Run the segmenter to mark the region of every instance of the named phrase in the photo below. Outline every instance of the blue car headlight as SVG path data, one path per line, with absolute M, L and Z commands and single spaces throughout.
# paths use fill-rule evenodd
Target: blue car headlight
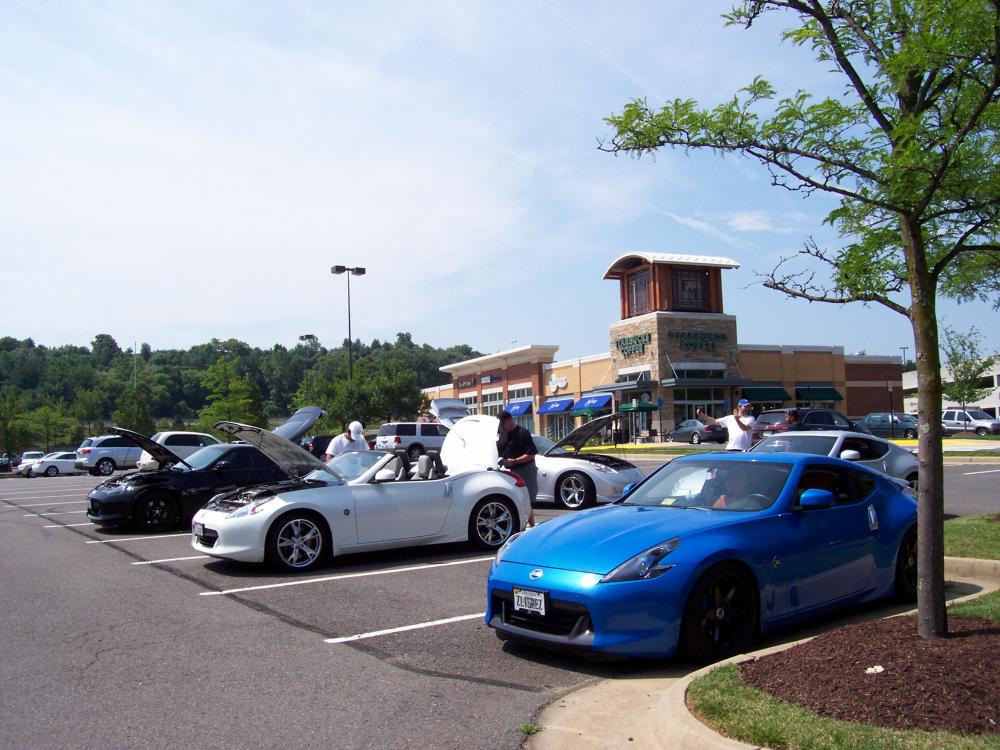
M 511 545 L 523 532 L 518 532 L 511 535 L 503 545 L 498 550 L 493 565 L 498 565 L 502 560 L 504 556 L 509 549 Z
M 617 567 L 601 579 L 600 583 L 629 581 L 656 578 L 674 566 L 665 562 L 666 557 L 679 546 L 680 540 L 677 536 L 667 541 L 650 548 L 634 556 Z

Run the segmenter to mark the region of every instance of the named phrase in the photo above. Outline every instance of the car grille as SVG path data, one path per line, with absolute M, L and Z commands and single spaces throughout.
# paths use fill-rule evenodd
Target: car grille
M 195 538 L 199 544 L 209 548 L 214 547 L 218 539 L 218 533 L 214 530 L 206 528 L 202 535 L 196 535 Z
M 492 608 L 495 613 L 500 613 L 502 622 L 509 625 L 546 634 L 567 637 L 577 636 L 592 630 L 589 612 L 585 606 L 570 602 L 548 599 L 546 609 L 546 615 L 542 616 L 532 613 L 515 611 L 512 592 L 497 592 L 493 594 Z

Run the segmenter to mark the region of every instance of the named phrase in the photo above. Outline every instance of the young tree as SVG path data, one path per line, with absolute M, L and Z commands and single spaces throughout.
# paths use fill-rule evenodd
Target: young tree
M 227 355 L 208 368 L 205 378 L 209 405 L 199 412 L 199 421 L 204 429 L 210 429 L 218 421 L 234 421 L 263 427 L 267 427 L 267 418 L 263 411 L 263 405 L 259 390 L 254 380 L 247 376 L 240 375 L 233 360 Z
M 114 426 L 132 430 L 149 437 L 155 430 L 155 426 L 151 411 L 148 392 L 140 386 L 138 389 L 129 388 L 125 389 L 119 398 L 112 416 Z
M 844 240 L 841 247 L 827 250 L 808 240 L 798 255 L 804 266 L 789 267 L 790 257 L 762 275 L 764 286 L 798 299 L 829 303 L 876 303 L 909 319 L 915 340 L 920 428 L 918 631 L 923 637 L 946 636 L 943 548 L 943 483 L 940 411 L 942 390 L 936 305 L 939 294 L 962 301 L 977 298 L 1000 304 L 1000 245 L 998 241 L 1000 206 L 1000 164 L 996 150 L 1000 111 L 1000 0 L 743 0 L 724 18 L 749 28 L 764 12 L 788 12 L 794 25 L 783 33 L 786 41 L 814 49 L 818 61 L 844 80 L 843 96 L 818 100 L 802 90 L 778 100 L 774 87 L 759 77 L 725 103 L 706 110 L 689 100 L 675 100 L 656 110 L 640 99 L 627 104 L 621 114 L 607 119 L 615 131 L 605 150 L 642 156 L 667 146 L 749 156 L 769 170 L 774 185 L 808 194 L 818 190 L 839 198 L 839 204 L 826 218 Z
M 966 405 L 982 399 L 992 391 L 991 387 L 984 387 L 980 384 L 997 359 L 997 355 L 983 356 L 980 351 L 981 335 L 974 325 L 965 335 L 961 334 L 949 327 L 945 327 L 943 350 L 950 377 L 943 385 L 943 395 L 949 400 L 960 404 L 964 413 Z

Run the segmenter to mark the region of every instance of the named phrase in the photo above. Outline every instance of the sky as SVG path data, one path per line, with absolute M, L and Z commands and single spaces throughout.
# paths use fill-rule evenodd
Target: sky
M 558 344 L 558 360 L 608 351 L 610 326 L 619 316 L 617 283 L 601 278 L 615 258 L 632 250 L 732 257 L 742 267 L 722 273 L 725 311 L 737 317 L 740 344 L 843 346 L 845 352 L 913 356 L 909 321 L 879 306 L 808 304 L 762 288 L 756 275 L 798 251 L 810 236 L 829 247 L 839 240 L 821 221 L 834 204 L 826 196 L 807 197 L 772 187 L 765 169 L 736 157 L 662 150 L 655 159 L 614 156 L 596 148 L 611 132 L 604 120 L 636 97 L 655 103 L 686 97 L 714 106 L 760 74 L 782 91 L 838 92 L 842 82 L 804 50 L 779 41 L 785 18 L 764 19 L 748 30 L 723 24 L 727 2 L 550 0 L 377 2 L 7 2 L 0 4 L 0 333 L 49 345 L 88 345 L 97 333 L 110 333 L 124 348 L 145 341 L 155 349 L 184 348 L 216 338 L 238 338 L 258 347 L 293 346 L 304 333 L 335 347 L 347 336 L 347 277 L 330 275 L 331 265 L 364 266 L 368 273 L 351 279 L 351 321 L 354 338 L 393 340 L 398 330 L 437 347 L 463 343 L 487 353 L 530 344 Z M 987 350 L 1000 350 L 1000 329 L 988 304 L 943 304 L 940 319 L 959 331 L 977 325 Z

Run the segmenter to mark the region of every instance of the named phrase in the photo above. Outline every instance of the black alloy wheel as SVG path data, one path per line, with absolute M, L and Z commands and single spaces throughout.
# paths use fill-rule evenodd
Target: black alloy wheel
M 115 470 L 115 465 L 114 461 L 108 458 L 103 458 L 96 464 L 96 471 L 99 476 L 110 476 Z
M 895 591 L 897 598 L 905 602 L 915 602 L 917 598 L 918 575 L 917 566 L 917 531 L 915 526 L 909 529 L 904 536 L 897 553 L 897 557 L 895 577 Z
M 689 657 L 698 662 L 716 661 L 742 652 L 755 635 L 757 626 L 758 592 L 749 574 L 741 567 L 732 563 L 723 563 L 707 571 L 696 583 L 685 606 L 680 636 L 680 649 Z
M 317 514 L 307 511 L 293 511 L 277 519 L 271 526 L 266 539 L 265 552 L 268 562 L 278 568 L 286 571 L 301 572 L 312 569 L 320 563 L 326 551 L 328 536 L 325 523 Z
M 54 466 L 49 466 L 44 472 L 47 477 L 54 477 L 58 475 L 59 471 L 58 467 Z
M 499 496 L 492 496 L 479 501 L 474 508 L 469 520 L 469 539 L 475 546 L 485 549 L 496 549 L 503 545 L 517 529 L 517 514 L 513 504 L 509 499 Z
M 153 491 L 145 494 L 138 498 L 136 509 L 136 519 L 139 526 L 147 531 L 161 531 L 178 528 L 179 524 L 179 512 L 174 498 L 165 492 Z

